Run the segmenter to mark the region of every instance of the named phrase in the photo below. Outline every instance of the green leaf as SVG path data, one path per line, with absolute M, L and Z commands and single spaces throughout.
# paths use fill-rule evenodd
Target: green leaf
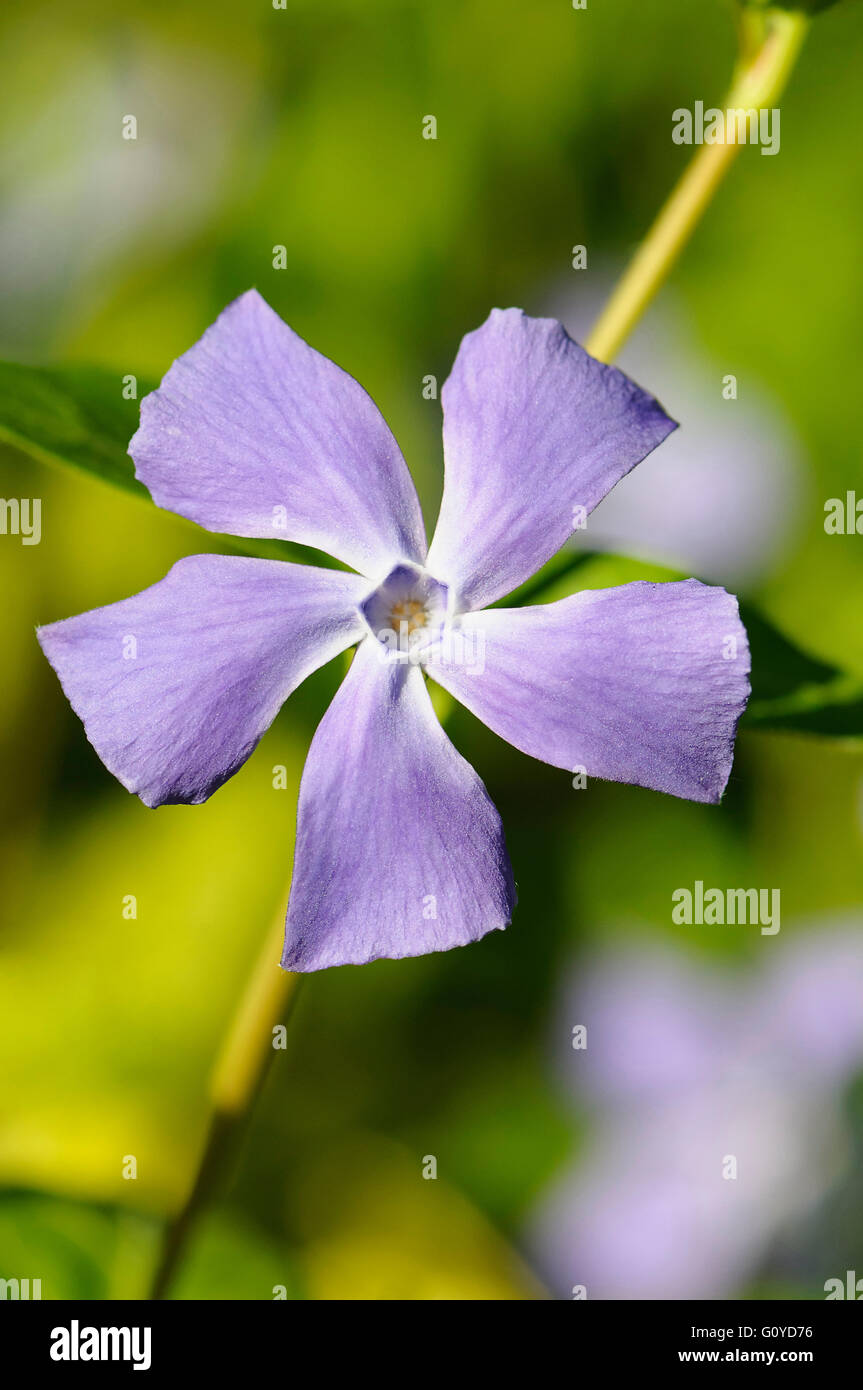
M 150 495 L 134 475 L 133 465 L 125 447 L 138 425 L 138 401 L 123 399 L 121 376 L 99 369 L 82 367 L 38 368 L 0 361 L 0 438 L 25 453 L 44 461 L 75 466 L 146 500 Z
M 140 1297 L 144 1284 L 134 1269 L 135 1262 L 141 1265 L 145 1274 L 155 1258 L 155 1223 L 134 1214 L 47 1193 L 12 1190 L 0 1193 L 0 1277 L 19 1280 L 18 1295 L 47 1300 L 70 1299 L 104 1299 L 112 1295 L 112 1285 L 116 1285 L 116 1296 Z
M 818 734 L 838 738 L 860 740 L 863 736 L 863 683 L 848 677 L 841 677 L 828 686 L 804 687 L 783 699 L 768 701 L 752 700 L 744 717 L 744 726 L 782 731 Z
M 223 1301 L 296 1299 L 301 1297 L 301 1279 L 295 1259 L 280 1240 L 276 1240 L 226 1212 L 206 1212 L 194 1234 L 169 1294 L 172 1299 L 182 1301 L 214 1300 Z
M 740 603 L 740 615 L 748 634 L 752 659 L 752 700 L 767 702 L 786 698 L 809 686 L 824 687 L 840 678 L 842 674 L 838 668 L 806 653 L 786 637 L 749 603 Z
M 114 1206 L 93 1204 L 53 1194 L 18 1190 L 0 1193 L 0 1277 L 17 1282 L 6 1296 L 47 1300 L 86 1299 L 143 1299 L 159 1252 L 159 1223 L 152 1217 Z M 295 1258 L 281 1239 L 267 1236 L 229 1212 L 205 1212 L 194 1232 L 169 1296 L 179 1300 L 272 1300 L 282 1288 L 289 1299 L 300 1297 L 300 1278 Z
M 811 655 L 795 645 L 749 604 L 741 604 L 741 616 L 748 633 L 752 658 L 752 695 L 742 722 L 743 727 L 782 730 L 844 738 L 863 737 L 863 684 L 837 667 Z
M 148 491 L 136 478 L 127 446 L 138 425 L 139 400 L 124 399 L 122 391 L 123 377 L 103 368 L 76 366 L 41 368 L 0 361 L 0 442 L 7 443 L 34 460 L 76 468 L 152 504 Z M 238 553 L 315 564 L 330 568 L 342 568 L 332 557 L 311 548 L 277 540 L 257 540 L 215 534 L 214 546 Z M 145 395 L 153 386 L 138 381 L 139 395 Z

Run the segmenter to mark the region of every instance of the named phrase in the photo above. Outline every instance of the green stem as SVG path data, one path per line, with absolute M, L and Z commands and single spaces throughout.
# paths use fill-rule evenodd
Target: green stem
M 742 145 L 735 140 L 701 145 L 642 243 L 584 345 L 593 356 L 605 361 L 612 360 L 666 279 Z M 772 105 L 783 91 L 807 31 L 810 20 L 800 13 L 771 11 L 754 17 L 741 14 L 743 52 L 726 101 L 726 110 L 758 109 Z M 754 18 L 762 25 L 763 42 L 752 52 Z
M 219 1192 L 247 1120 L 274 1056 L 273 1029 L 291 1013 L 302 977 L 282 970 L 278 965 L 285 919 L 281 912 L 253 970 L 213 1070 L 209 1086 L 210 1114 L 206 1138 L 191 1187 L 181 1207 L 165 1226 L 149 1293 L 150 1300 L 165 1298 L 203 1207 Z

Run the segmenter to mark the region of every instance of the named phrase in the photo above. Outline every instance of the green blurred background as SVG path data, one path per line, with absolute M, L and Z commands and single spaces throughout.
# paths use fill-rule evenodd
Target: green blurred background
M 396 432 L 432 520 L 441 490 L 440 403 L 422 398 L 423 376 L 445 377 L 461 337 L 499 304 L 587 323 L 691 154 L 670 141 L 673 108 L 721 101 L 735 57 L 734 15 L 726 0 L 591 0 L 583 12 L 560 0 L 502 5 L 498 0 L 241 3 L 8 0 L 0 17 L 5 69 L 0 100 L 0 356 L 23 362 L 90 362 L 153 382 L 234 296 L 254 284 L 293 328 L 364 382 Z M 549 1287 L 525 1230 L 544 1190 L 590 1139 L 591 1113 L 562 1096 L 552 1063 L 561 992 L 576 960 L 615 939 L 688 947 L 715 969 L 732 955 L 744 973 L 802 924 L 863 910 L 863 760 L 858 743 L 755 732 L 741 734 L 732 785 L 719 810 L 603 783 L 576 793 L 566 775 L 529 761 L 457 711 L 447 729 L 479 771 L 503 816 L 521 898 L 512 928 L 452 954 L 331 971 L 308 981 L 256 1112 L 230 1192 L 203 1222 L 176 1292 L 187 1297 L 270 1298 L 276 1285 L 301 1298 L 534 1298 Z M 206 1077 L 245 976 L 287 891 L 298 781 L 308 741 L 341 673 L 328 667 L 293 697 L 247 766 L 204 807 L 146 810 L 102 769 L 36 645 L 33 626 L 122 598 L 156 581 L 181 554 L 214 548 L 204 532 L 81 474 L 63 473 L 9 448 L 0 451 L 0 494 L 44 499 L 41 545 L 0 536 L 2 919 L 0 966 L 0 1277 L 42 1277 L 44 1298 L 138 1296 L 153 1258 L 158 1220 L 184 1193 L 204 1131 Z M 799 645 L 863 679 L 863 539 L 825 535 L 823 501 L 860 485 L 863 402 L 858 373 L 863 274 L 859 255 L 862 8 L 850 0 L 817 19 L 782 107 L 782 150 L 774 159 L 746 149 L 640 335 L 638 375 L 682 422 L 719 398 L 723 374 L 737 374 L 741 405 L 762 403 L 747 465 L 754 476 L 776 437 L 796 462 L 767 497 L 736 499 L 758 536 L 793 514 L 746 592 Z M 782 888 L 782 935 L 719 928 L 686 938 L 670 923 L 669 892 L 695 880 Z M 579 583 L 613 583 L 653 571 L 606 558 L 578 572 Z M 794 1297 L 820 1297 L 833 1253 L 823 1272 L 780 1283 Z M 736 1291 L 751 1295 L 780 1286 L 767 1258 Z M 675 392 L 675 364 L 707 385 Z M 588 245 L 588 270 L 571 269 L 571 246 Z M 138 140 L 121 139 L 123 115 L 137 116 Z M 437 116 L 438 139 L 420 138 L 424 115 Z M 420 1176 L 426 1154 L 438 1157 L 438 1181 Z M 709 426 L 722 461 L 722 410 Z M 729 554 L 737 547 L 733 513 L 724 515 Z M 275 764 L 287 766 L 287 790 L 272 788 Z M 137 920 L 123 919 L 125 894 L 138 898 Z M 137 1157 L 137 1179 L 123 1179 L 124 1156 Z M 286 246 L 286 269 L 272 268 L 274 245 Z

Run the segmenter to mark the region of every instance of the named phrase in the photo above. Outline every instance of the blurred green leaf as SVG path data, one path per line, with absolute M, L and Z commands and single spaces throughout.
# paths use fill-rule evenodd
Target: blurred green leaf
M 838 668 L 811 655 L 795 645 L 749 604 L 741 604 L 741 616 L 748 633 L 752 658 L 752 694 L 743 722 L 748 726 L 840 737 L 863 736 L 863 686 Z
M 837 680 L 842 674 L 838 668 L 808 654 L 786 637 L 751 604 L 741 603 L 740 608 L 741 617 L 748 634 L 752 656 L 752 701 L 771 700 L 788 697 L 808 686 L 825 686 Z
M 423 1156 L 424 1145 L 407 1148 L 378 1134 L 341 1134 L 319 1149 L 286 1198 L 298 1212 L 304 1229 L 301 1260 L 306 1294 L 310 1300 L 469 1301 L 528 1300 L 544 1297 L 544 1290 L 518 1253 L 485 1216 L 440 1173 L 432 1182 L 422 1179 L 423 1166 L 433 1155 Z
M 301 1297 L 301 1282 L 294 1258 L 251 1226 L 223 1212 L 207 1213 L 195 1232 L 170 1295 L 175 1300 L 292 1300 Z
M 746 724 L 754 728 L 766 728 L 783 731 L 818 734 L 840 738 L 863 738 L 863 686 L 858 682 L 841 678 L 829 687 L 806 687 L 788 698 L 774 701 L 753 701 L 744 717 Z
M 138 425 L 138 400 L 123 398 L 123 376 L 106 369 L 81 366 L 42 368 L 0 361 L 0 439 L 38 461 L 75 467 L 150 503 L 150 493 L 135 476 L 133 464 L 126 448 Z M 216 535 L 216 548 L 268 558 L 319 564 L 326 567 L 341 568 L 331 556 L 290 542 Z M 152 383 L 137 382 L 139 397 L 153 389 Z
M 0 362 L 0 437 L 29 455 L 54 463 L 61 463 L 81 468 L 146 500 L 150 497 L 145 487 L 135 478 L 133 464 L 125 449 L 138 424 L 138 401 L 122 398 L 123 378 L 108 371 L 84 367 L 36 368 L 16 363 Z M 152 388 L 141 385 L 142 393 Z
M 139 1296 L 141 1289 L 140 1272 L 145 1271 L 151 1261 L 150 1240 L 154 1226 L 144 1218 L 112 1209 L 39 1192 L 9 1191 L 0 1194 L 0 1278 L 29 1280 L 29 1296 L 34 1297 L 34 1280 L 41 1281 L 37 1291 L 42 1300 L 75 1299 L 101 1299 L 112 1296 Z M 135 1256 L 130 1269 L 128 1263 L 133 1245 Z
M 36 1292 L 44 1300 L 73 1299 L 142 1299 L 157 1252 L 158 1224 L 148 1217 L 120 1208 L 85 1203 L 41 1192 L 9 1191 L 0 1194 L 0 1278 L 30 1281 L 26 1288 L 31 1299 Z M 229 1213 L 218 1211 L 206 1214 L 195 1232 L 170 1296 L 180 1300 L 272 1300 L 278 1297 L 299 1298 L 300 1282 L 295 1260 L 283 1247 Z

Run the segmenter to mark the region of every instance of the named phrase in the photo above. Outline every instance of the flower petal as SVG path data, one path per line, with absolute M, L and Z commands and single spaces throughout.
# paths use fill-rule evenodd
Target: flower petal
M 440 580 L 455 589 L 461 609 L 477 609 L 512 591 L 547 561 L 622 476 L 648 455 L 676 426 L 655 400 L 616 369 L 592 359 L 555 320 L 530 318 L 517 309 L 494 310 L 484 325 L 463 339 L 451 374 L 443 388 L 445 481 L 441 511 L 426 566 Z
M 283 562 L 197 554 L 177 562 L 164 579 L 134 597 L 38 629 L 38 638 L 91 742 L 107 768 L 149 807 L 170 803 L 200 803 L 228 779 L 249 756 L 290 692 L 309 674 L 362 637 L 366 629 L 357 606 L 367 590 L 367 581 L 355 575 Z
M 240 536 L 291 540 L 326 551 L 373 578 L 380 578 L 400 558 L 422 561 L 425 551 L 424 527 L 415 488 L 397 444 L 373 401 L 352 377 L 308 345 L 284 323 L 256 291 L 248 291 L 228 307 L 197 343 L 173 364 L 158 389 L 142 401 L 140 426 L 129 447 L 137 472 L 158 505 L 178 513 L 208 529 Z
M 718 802 L 730 774 L 736 725 L 748 699 L 749 650 L 735 599 L 724 591 L 693 580 L 667 583 L 638 582 L 604 590 L 583 591 L 555 603 L 517 609 L 497 609 L 466 615 L 461 621 L 462 638 L 428 654 L 428 673 L 498 734 L 530 756 L 572 771 L 583 767 L 590 776 L 639 785 L 697 801 Z
M 301 784 L 293 879 L 282 966 L 302 972 L 385 957 L 398 958 L 464 945 L 509 922 L 516 898 L 500 818 L 477 774 L 452 745 L 437 720 L 420 670 L 413 663 L 380 659 L 380 646 L 370 639 L 359 646 L 349 672 L 320 725 L 311 746 Z

